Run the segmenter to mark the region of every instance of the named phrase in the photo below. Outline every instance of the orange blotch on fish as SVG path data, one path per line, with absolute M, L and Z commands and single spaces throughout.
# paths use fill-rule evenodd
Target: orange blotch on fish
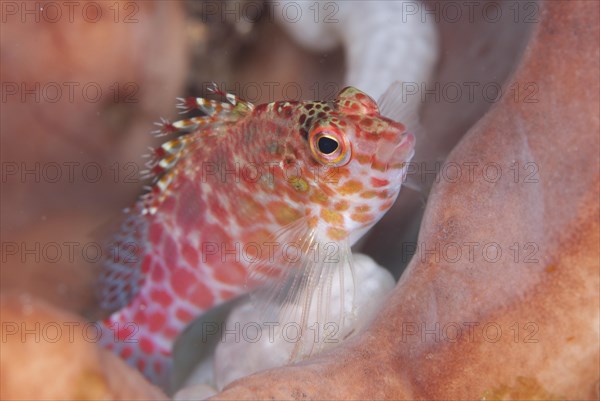
M 283 225 L 290 224 L 295 221 L 302 217 L 301 212 L 297 210 L 292 208 L 285 203 L 275 201 L 277 202 L 270 202 L 267 207 L 271 212 L 275 218 L 278 224 Z
M 340 178 L 348 178 L 351 174 L 349 170 L 345 168 L 334 167 L 324 171 L 322 174 L 322 182 L 327 183 L 337 183 Z
M 306 187 L 299 190 L 299 189 L 294 188 L 294 186 L 288 183 L 286 187 L 285 193 L 289 199 L 289 203 L 303 203 L 306 199 L 309 193 L 310 189 L 306 181 L 302 179 L 306 184 Z M 303 184 L 298 184 L 301 185 Z
M 246 261 L 251 263 L 260 260 L 265 260 L 269 258 L 269 254 L 264 241 L 260 242 L 249 241 L 249 242 L 245 244 L 242 251 L 243 253 L 243 257 Z
M 345 200 L 341 200 L 341 201 L 335 203 L 334 205 L 334 209 L 338 211 L 343 211 L 348 210 L 350 206 L 349 202 Z
M 369 190 L 362 192 L 360 195 L 361 198 L 370 199 L 374 198 L 377 196 L 377 192 L 373 190 Z
M 389 200 L 380 205 L 379 210 L 383 212 L 387 211 L 393 205 L 394 201 L 393 200 Z
M 378 171 L 385 172 L 387 169 L 387 163 L 384 163 L 376 159 L 372 161 L 372 168 Z
M 374 220 L 374 216 L 372 214 L 366 213 L 354 213 L 350 215 L 350 216 L 352 220 L 357 222 L 364 223 L 368 223 Z
M 379 132 L 377 131 L 369 130 L 365 130 L 367 131 L 361 131 L 363 134 L 363 138 L 369 141 L 373 141 L 376 142 L 381 140 L 381 136 Z
M 367 164 L 371 162 L 372 156 L 367 154 L 358 154 L 354 157 L 356 157 L 356 159 L 359 163 L 360 164 Z
M 318 188 L 320 189 L 315 189 L 311 194 L 309 198 L 312 202 L 322 205 L 326 206 L 329 202 L 329 198 L 325 192 L 322 189 Z
M 391 141 L 395 141 L 398 135 L 396 131 L 385 131 L 380 135 L 385 139 Z
M 336 225 L 338 226 L 343 225 L 344 221 L 344 218 L 342 214 L 338 212 L 333 211 L 326 209 L 322 209 L 320 215 L 322 219 L 326 222 L 330 224 Z
M 349 180 L 351 181 L 346 181 L 345 183 L 338 187 L 338 193 L 342 195 L 348 195 L 357 193 L 363 189 L 363 185 L 360 181 L 354 180 Z
M 399 163 L 393 163 L 389 165 L 389 168 L 392 169 L 401 169 L 405 167 L 406 163 L 407 162 L 401 162 Z
M 319 218 L 316 216 L 312 216 L 308 218 L 307 223 L 308 227 L 312 229 L 317 227 L 319 222 Z
M 258 220 L 263 220 L 265 217 L 265 211 L 263 207 L 254 200 L 251 196 L 245 194 L 238 197 L 236 206 L 237 213 L 235 213 L 238 223 L 242 226 L 247 226 L 248 224 Z
M 386 190 L 381 190 L 377 192 L 377 197 L 381 198 L 382 199 L 386 199 L 390 197 L 390 193 Z
M 250 232 L 246 235 L 245 242 L 249 244 L 253 243 L 262 246 L 262 244 L 268 241 L 272 240 L 272 235 L 267 229 L 261 228 Z
M 362 205 L 360 205 L 355 207 L 355 212 L 360 213 L 365 213 L 370 211 L 371 210 L 371 206 L 366 204 Z
M 390 181 L 386 179 L 379 179 L 375 177 L 373 177 L 372 176 L 371 181 L 372 186 L 377 187 L 383 187 L 389 185 Z
M 290 179 L 290 183 L 295 190 L 299 192 L 307 192 L 309 188 L 309 184 L 308 183 L 304 178 L 300 177 L 292 177 L 294 178 Z
M 327 235 L 332 239 L 338 241 L 345 239 L 348 235 L 347 231 L 341 228 L 335 227 L 331 227 L 327 229 Z

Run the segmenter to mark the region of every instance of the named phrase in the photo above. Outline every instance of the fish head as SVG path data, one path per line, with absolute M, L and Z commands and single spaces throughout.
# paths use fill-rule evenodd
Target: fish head
M 307 142 L 309 158 L 313 168 L 317 171 L 318 189 L 323 194 L 322 199 L 326 199 L 315 212 L 326 227 L 327 236 L 333 240 L 349 239 L 351 244 L 382 217 L 393 204 L 400 190 L 410 160 L 414 153 L 415 136 L 407 132 L 404 125 L 381 115 L 377 103 L 365 93 L 353 87 L 347 87 L 340 92 L 334 101 L 326 102 L 308 102 L 303 107 L 304 118 L 300 115 L 301 131 Z

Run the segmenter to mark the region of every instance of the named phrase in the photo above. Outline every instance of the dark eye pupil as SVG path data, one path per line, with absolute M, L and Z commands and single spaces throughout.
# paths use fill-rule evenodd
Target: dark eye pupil
M 336 151 L 337 150 L 339 145 L 337 141 L 329 137 L 321 137 L 318 141 L 318 145 L 319 151 L 323 153 L 328 155 Z

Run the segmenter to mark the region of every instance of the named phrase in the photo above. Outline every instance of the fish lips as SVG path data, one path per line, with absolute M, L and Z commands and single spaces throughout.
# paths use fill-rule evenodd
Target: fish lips
M 391 143 L 389 142 L 382 142 L 379 146 L 376 153 L 375 158 L 382 166 L 385 165 L 385 170 L 394 169 L 402 169 L 406 167 L 406 163 L 409 162 L 414 154 L 415 137 L 412 133 L 404 132 L 399 135 L 397 139 Z

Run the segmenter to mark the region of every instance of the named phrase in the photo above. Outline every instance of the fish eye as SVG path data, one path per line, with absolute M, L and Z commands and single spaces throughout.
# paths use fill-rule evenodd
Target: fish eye
M 350 146 L 347 142 L 345 135 L 343 133 L 339 132 L 337 128 L 320 126 L 313 130 L 309 135 L 310 148 L 313 156 L 316 160 L 322 164 L 329 166 L 341 166 L 347 163 L 350 158 Z
M 326 136 L 323 136 L 318 139 L 318 148 L 323 154 L 327 154 L 327 155 L 331 154 L 337 150 L 339 146 L 339 145 L 338 141 L 334 138 Z

